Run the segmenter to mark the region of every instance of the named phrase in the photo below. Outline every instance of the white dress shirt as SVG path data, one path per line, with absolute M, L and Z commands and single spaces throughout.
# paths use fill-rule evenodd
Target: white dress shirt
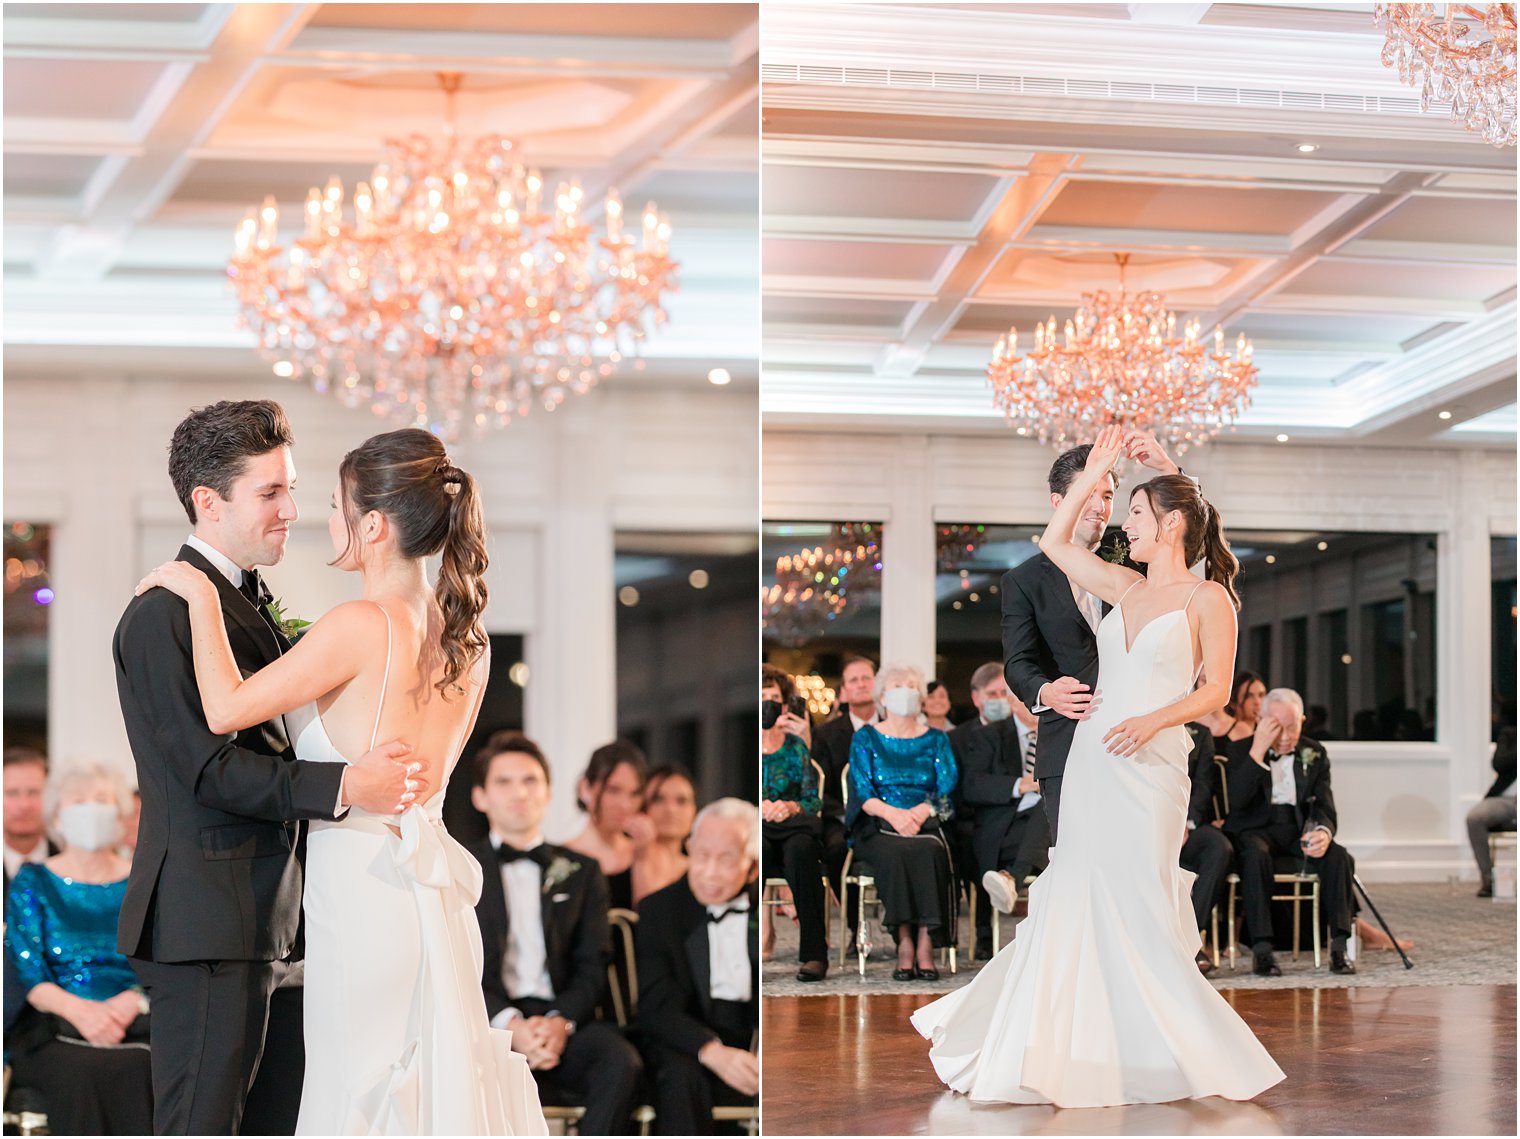
M 12 848 L 8 844 L 4 844 L 4 866 L 6 877 L 13 880 L 22 866 L 28 863 L 44 863 L 49 856 L 48 841 L 40 838 L 30 852 L 23 853 Z
M 500 864 L 500 876 L 506 899 L 508 915 L 507 945 L 500 968 L 506 994 L 513 1000 L 526 997 L 552 1001 L 555 995 L 547 966 L 547 955 L 543 929 L 542 892 L 542 866 L 529 859 L 518 859 Z M 516 1007 L 507 1007 L 491 1020 L 492 1027 L 503 1027 L 521 1013 Z M 499 849 L 503 840 L 492 831 L 490 840 L 493 850 Z M 540 838 L 523 849 L 532 851 L 543 844 Z
M 874 714 L 870 720 L 866 720 L 856 716 L 854 712 L 846 707 L 852 724 L 852 731 L 858 731 L 867 724 L 875 722 L 875 718 Z
M 1294 754 L 1282 755 L 1269 754 L 1267 762 L 1272 776 L 1273 783 L 1271 801 L 1272 805 L 1295 805 L 1297 801 L 1296 783 L 1293 771 Z
M 224 554 L 192 533 L 186 540 L 186 544 L 197 550 L 237 588 L 241 589 L 245 571 Z
M 742 895 L 725 905 L 710 905 L 706 907 L 708 914 L 715 917 L 727 910 L 727 915 L 708 925 L 710 985 L 709 994 L 712 999 L 745 1002 L 753 999 L 752 976 L 748 930 L 749 898 Z

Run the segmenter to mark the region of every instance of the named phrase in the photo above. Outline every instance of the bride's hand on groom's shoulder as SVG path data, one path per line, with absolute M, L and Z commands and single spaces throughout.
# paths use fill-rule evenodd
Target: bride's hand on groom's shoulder
M 139 596 L 156 587 L 161 587 L 188 601 L 194 601 L 198 596 L 209 595 L 215 598 L 216 588 L 203 571 L 184 561 L 168 561 L 151 571 L 139 582 L 134 591 L 134 595 Z

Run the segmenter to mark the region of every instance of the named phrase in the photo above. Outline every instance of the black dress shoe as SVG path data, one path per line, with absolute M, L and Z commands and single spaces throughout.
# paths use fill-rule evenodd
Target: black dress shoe
M 826 961 L 809 961 L 800 966 L 796 974 L 796 980 L 803 983 L 819 982 L 825 979 L 828 971 L 828 965 Z
M 916 969 L 911 968 L 899 968 L 894 970 L 892 976 L 895 981 L 910 981 L 916 979 L 917 973 Z
M 1482 881 L 1476 895 L 1479 898 L 1492 898 L 1493 895 L 1491 879 L 1485 877 Z
M 1282 971 L 1275 961 L 1275 958 L 1271 950 L 1255 954 L 1255 959 L 1253 971 L 1256 975 L 1267 976 L 1282 976 Z
M 976 943 L 975 954 L 980 959 L 989 959 L 994 955 L 990 938 L 983 940 L 979 939 Z
M 921 980 L 932 981 L 937 981 L 940 975 L 937 969 L 933 968 L 920 968 L 914 970 L 916 977 Z
M 1350 961 L 1344 951 L 1332 950 L 1330 956 L 1330 970 L 1332 974 L 1347 975 L 1354 975 L 1357 971 L 1354 963 Z
M 1206 975 L 1212 971 L 1215 967 L 1211 957 L 1205 951 L 1200 951 L 1196 957 L 1195 960 L 1201 974 Z

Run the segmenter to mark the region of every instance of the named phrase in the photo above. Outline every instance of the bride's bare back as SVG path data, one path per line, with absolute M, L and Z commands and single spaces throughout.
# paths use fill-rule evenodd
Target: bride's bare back
M 446 782 L 473 727 L 489 667 L 489 649 L 445 694 L 437 688 L 447 665 L 441 648 L 442 616 L 430 596 L 419 603 L 399 596 L 347 605 L 344 616 L 352 634 L 347 641 L 358 669 L 350 680 L 317 700 L 317 708 L 331 744 L 345 758 L 359 757 L 380 741 L 400 740 L 413 746 L 413 754 L 428 761 L 428 768 L 417 776 L 416 805 L 426 804 Z

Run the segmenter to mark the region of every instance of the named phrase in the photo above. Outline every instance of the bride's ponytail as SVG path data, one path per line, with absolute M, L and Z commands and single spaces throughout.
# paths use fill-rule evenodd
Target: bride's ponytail
M 1229 546 L 1218 511 L 1200 495 L 1204 514 L 1202 533 L 1202 554 L 1205 560 L 1207 579 L 1222 584 L 1237 612 L 1241 607 L 1241 601 L 1233 585 L 1239 573 L 1239 563 Z
M 480 619 L 489 598 L 483 576 L 488 564 L 482 508 L 473 476 L 449 464 L 442 475 L 451 501 L 435 595 L 444 618 L 442 644 L 446 665 L 439 687 L 443 692 L 471 667 L 486 649 L 488 641 Z

